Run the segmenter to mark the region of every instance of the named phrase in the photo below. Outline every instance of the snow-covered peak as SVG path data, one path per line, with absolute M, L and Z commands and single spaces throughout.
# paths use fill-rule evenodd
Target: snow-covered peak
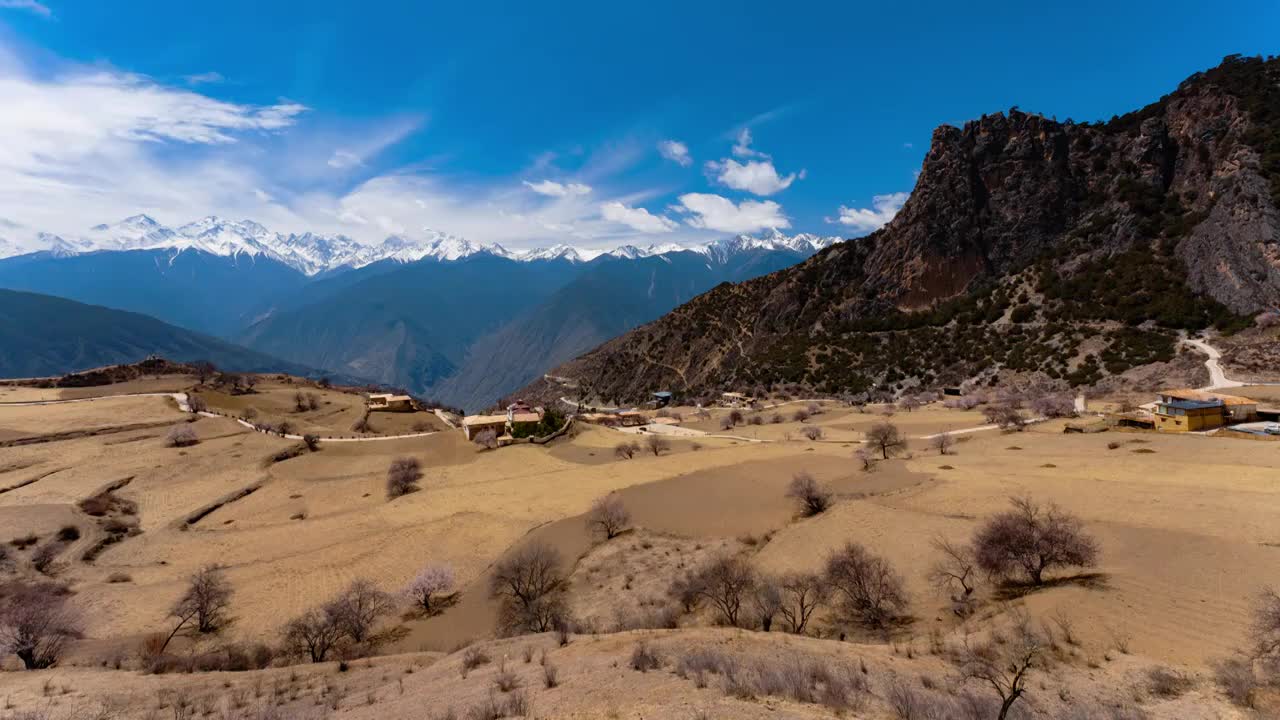
M 388 236 L 379 244 L 364 244 L 344 235 L 307 232 L 287 235 L 271 231 L 252 220 L 233 221 L 211 215 L 171 230 L 147 215 L 137 215 L 113 223 L 94 226 L 81 238 L 66 238 L 41 232 L 31 244 L 0 238 L 0 258 L 43 250 L 62 256 L 94 251 L 165 250 L 194 250 L 221 256 L 263 256 L 284 263 L 309 276 L 343 267 L 357 268 L 384 260 L 406 263 L 427 260 L 453 262 L 482 253 L 521 262 L 555 261 L 586 262 L 602 255 L 631 260 L 680 252 L 699 252 L 712 262 L 723 263 L 740 253 L 757 250 L 793 252 L 807 256 L 837 242 L 840 238 L 800 234 L 788 236 L 775 229 L 756 235 L 737 235 L 694 246 L 665 243 L 645 246 L 626 245 L 610 250 L 576 248 L 562 243 L 551 247 L 513 251 L 497 244 L 481 244 L 439 231 L 424 228 L 420 233 Z
M 517 254 L 515 259 L 523 261 L 550 260 L 562 259 L 571 262 L 582 262 L 584 258 L 580 251 L 570 246 L 563 244 L 557 244 L 547 248 L 537 248 Z

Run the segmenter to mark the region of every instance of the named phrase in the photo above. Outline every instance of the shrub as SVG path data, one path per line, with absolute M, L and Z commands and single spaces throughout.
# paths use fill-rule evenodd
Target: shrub
M 630 527 L 631 517 L 620 496 L 615 493 L 611 493 L 595 500 L 586 518 L 586 522 L 588 529 L 601 534 L 607 540 L 613 539 Z
M 779 581 L 772 577 L 760 577 L 752 590 L 749 599 L 756 621 L 763 632 L 769 632 L 772 628 L 774 618 L 780 614 L 784 600 Z
M 1011 404 L 1002 403 L 989 405 L 983 408 L 984 417 L 988 423 L 994 424 L 1005 430 L 1014 430 L 1021 431 L 1027 422 L 1019 408 Z
M 59 568 L 55 563 L 59 555 L 64 547 L 64 543 L 54 542 L 50 542 L 40 547 L 32 554 L 31 561 L 33 568 L 39 573 L 51 576 L 55 574 Z
M 498 447 L 498 437 L 496 431 L 492 429 L 484 429 L 477 433 L 473 439 L 474 444 L 482 448 L 491 450 Z
M 1255 700 L 1254 696 L 1259 684 L 1254 672 L 1251 660 L 1247 658 L 1234 657 L 1215 662 L 1213 666 L 1215 682 L 1226 697 L 1234 704 L 1241 707 L 1252 708 Z
M 702 579 L 699 573 L 688 571 L 683 574 L 677 576 L 668 587 L 667 596 L 679 603 L 684 612 L 688 613 L 696 609 L 702 597 Z
M 115 584 L 132 582 L 132 578 L 129 574 L 122 572 L 113 572 L 107 577 L 107 582 Z
M 953 437 L 950 433 L 944 432 L 938 434 L 931 438 L 930 442 L 930 446 L 934 449 L 938 451 L 939 455 L 945 455 L 949 454 L 950 448 L 954 445 L 955 441 Z
M 644 641 L 640 641 L 635 645 L 630 661 L 631 669 L 641 672 L 660 669 L 662 665 L 660 656 Z
M 646 439 L 645 446 L 654 456 L 658 456 L 663 452 L 669 451 L 671 448 L 670 442 L 664 438 L 655 434 L 650 434 Z
M 820 440 L 824 435 L 824 430 L 820 427 L 814 426 L 810 426 L 803 429 L 803 435 L 811 441 L 815 441 Z
M 318 450 L 320 445 L 320 440 L 319 436 L 313 433 L 308 433 L 303 435 L 303 441 L 309 451 L 314 452 Z
M 870 448 L 860 448 L 853 453 L 855 459 L 861 466 L 864 471 L 870 471 L 873 467 L 875 462 L 874 453 Z
M 810 417 L 810 413 L 806 410 L 802 409 L 798 409 L 793 413 L 792 420 L 803 423 L 807 421 Z
M 173 427 L 167 434 L 165 440 L 166 447 L 187 447 L 192 446 L 198 443 L 199 439 L 194 429 L 188 424 L 184 424 Z
M 1147 671 L 1148 687 L 1151 693 L 1159 697 L 1168 699 L 1180 696 L 1186 692 L 1194 685 L 1194 681 L 1184 674 L 1164 667 L 1153 667 Z
M 464 652 L 462 658 L 462 666 L 465 671 L 469 671 L 488 663 L 491 662 L 490 656 L 481 648 L 477 646 L 469 646 Z
M 57 534 L 57 540 L 64 542 L 73 542 L 77 540 L 81 537 L 81 533 L 78 527 L 74 525 L 68 525 L 61 527 Z
M 973 545 L 978 566 L 993 577 L 1006 578 L 1022 573 L 1034 585 L 1044 584 L 1044 571 L 1060 567 L 1091 567 L 1097 563 L 1098 546 L 1095 540 L 1084 531 L 1080 520 L 1052 504 L 1042 506 L 1028 498 L 1012 498 L 1013 510 L 998 514 L 987 521 L 976 534 Z
M 506 667 L 505 659 L 500 662 L 499 667 L 494 677 L 494 683 L 497 689 L 503 693 L 508 693 L 520 687 L 521 683 L 520 679 L 516 673 Z
M 757 414 L 752 414 L 748 419 L 748 424 L 755 426 L 760 426 L 764 424 L 764 419 L 761 415 Z
M 387 475 L 387 495 L 389 499 L 394 499 L 420 490 L 419 482 L 423 475 L 420 468 L 420 463 L 416 458 L 408 457 L 394 459 L 389 468 Z
M 548 689 L 556 688 L 559 684 L 559 675 L 557 666 L 552 663 L 544 654 L 542 657 L 542 665 L 544 686 Z
M 832 496 L 830 490 L 818 483 L 809 473 L 802 471 L 794 476 L 785 495 L 796 500 L 803 515 L 811 517 L 822 513 L 830 507 Z
M 1265 588 L 1261 594 L 1254 612 L 1254 617 L 1251 629 L 1253 637 L 1254 651 L 1257 656 L 1271 660 L 1280 660 L 1280 595 L 1272 588 Z
M 191 413 L 198 413 L 207 412 L 208 408 L 206 400 L 201 396 L 193 393 L 189 393 L 187 399 L 187 404 Z
M 885 559 L 871 553 L 858 544 L 849 543 L 841 550 L 831 555 L 827 560 L 824 580 L 837 602 L 837 610 L 842 621 L 851 624 L 883 629 L 906 612 L 909 600 L 904 581 Z
M 769 422 L 772 424 L 780 424 L 784 422 L 784 417 L 779 413 L 774 412 L 770 417 Z
M 1076 415 L 1074 399 L 1070 395 L 1064 394 L 1049 394 L 1035 397 L 1031 400 L 1030 405 L 1032 412 L 1039 416 L 1050 418 L 1072 417 Z
M 410 582 L 405 591 L 408 596 L 427 613 L 433 613 L 438 607 L 439 596 L 447 595 L 453 590 L 455 579 L 453 568 L 446 564 L 431 564 L 423 568 Z
M 631 442 L 623 442 L 616 445 L 614 449 L 615 458 L 623 459 L 631 459 L 640 449 L 639 444 L 633 441 Z
M 726 417 L 730 424 L 730 427 L 736 426 L 744 422 L 744 415 L 740 410 L 734 409 L 729 412 Z

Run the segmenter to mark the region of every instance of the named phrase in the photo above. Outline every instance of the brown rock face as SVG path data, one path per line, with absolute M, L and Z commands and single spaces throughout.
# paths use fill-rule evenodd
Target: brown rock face
M 739 285 L 717 287 L 655 322 L 620 337 L 551 373 L 580 379 L 605 398 L 635 400 L 660 387 L 696 394 L 731 385 L 793 383 L 833 392 L 903 389 L 960 381 L 1007 369 L 1040 372 L 1072 385 L 1096 382 L 1105 365 L 1109 372 L 1168 358 L 1169 331 L 1235 323 L 1280 302 L 1280 60 L 1227 58 L 1221 66 L 1189 78 L 1174 93 L 1147 107 L 1105 123 L 1064 123 L 1012 109 L 955 127 L 938 127 L 912 196 L 888 227 L 829 249 L 795 267 Z M 930 357 L 929 367 L 893 369 L 879 356 L 892 348 Z M 1085 337 L 1106 335 L 1105 352 L 1076 356 Z M 919 345 L 949 341 L 956 345 L 948 354 Z

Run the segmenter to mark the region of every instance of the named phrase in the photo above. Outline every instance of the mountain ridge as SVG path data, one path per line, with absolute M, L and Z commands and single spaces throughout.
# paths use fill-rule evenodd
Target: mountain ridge
M 1139 365 L 1173 359 L 1177 330 L 1243 327 L 1251 315 L 1280 303 L 1280 60 L 1229 57 L 1217 68 L 1193 76 L 1159 102 L 1104 123 L 1061 123 L 1014 109 L 936 130 L 915 190 L 889 225 L 856 242 L 828 248 L 792 268 L 736 285 L 721 285 L 669 313 L 551 371 L 593 388 L 604 399 L 639 401 L 655 388 L 709 396 L 717 390 L 783 384 L 825 392 L 894 395 L 919 387 L 997 381 L 1000 375 L 1030 375 L 1061 387 L 1090 385 Z M 521 391 L 530 396 L 559 394 L 543 380 Z

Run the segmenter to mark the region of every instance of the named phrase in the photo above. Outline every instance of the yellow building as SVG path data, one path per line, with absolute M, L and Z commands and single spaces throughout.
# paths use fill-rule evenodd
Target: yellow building
M 1156 430 L 1168 432 L 1190 432 L 1210 430 L 1224 426 L 1226 422 L 1226 407 L 1221 400 L 1184 400 L 1162 395 L 1161 401 L 1156 404 L 1154 417 Z

